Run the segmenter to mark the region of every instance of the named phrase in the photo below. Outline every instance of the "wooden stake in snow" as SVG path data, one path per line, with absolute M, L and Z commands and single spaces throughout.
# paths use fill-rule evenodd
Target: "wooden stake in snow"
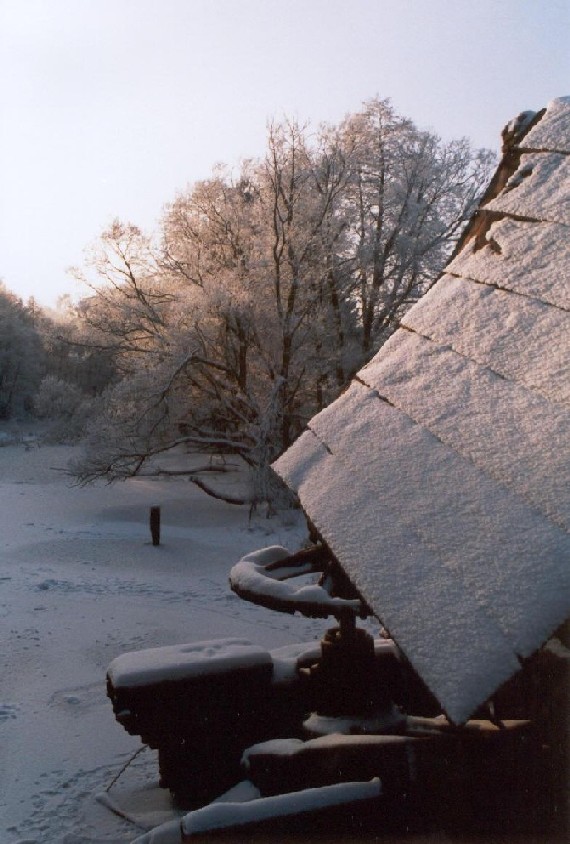
M 150 529 L 152 538 L 152 542 L 153 546 L 158 546 L 160 543 L 160 506 L 154 506 L 150 508 Z

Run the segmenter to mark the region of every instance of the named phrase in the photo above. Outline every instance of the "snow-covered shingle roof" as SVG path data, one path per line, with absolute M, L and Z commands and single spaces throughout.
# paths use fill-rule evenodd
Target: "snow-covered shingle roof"
M 509 127 L 517 142 L 507 152 L 516 169 L 476 213 L 458 252 L 434 287 L 405 317 L 401 326 L 339 399 L 310 421 L 309 428 L 273 466 L 297 494 L 308 517 L 452 720 L 464 722 L 570 614 L 570 97 L 553 101 L 518 133 Z

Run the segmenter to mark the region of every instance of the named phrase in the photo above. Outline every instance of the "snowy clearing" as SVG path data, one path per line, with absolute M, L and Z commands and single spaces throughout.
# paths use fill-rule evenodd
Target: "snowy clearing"
M 228 587 L 229 568 L 245 554 L 265 545 L 278 544 L 295 549 L 304 537 L 304 523 L 299 514 L 288 514 L 282 519 L 248 521 L 248 508 L 231 506 L 209 498 L 185 480 L 136 479 L 112 486 L 74 487 L 62 471 L 74 450 L 67 447 L 38 447 L 20 444 L 0 447 L 0 527 L 4 544 L 0 567 L 0 630 L 4 644 L 0 666 L 0 841 L 4 844 L 124 844 L 174 817 L 168 793 L 157 788 L 158 769 L 154 750 L 143 750 L 121 775 L 121 771 L 142 745 L 116 722 L 104 686 L 108 664 L 124 651 L 226 637 L 245 638 L 269 648 L 301 641 L 319 640 L 329 623 L 275 613 L 239 600 Z M 149 507 L 162 506 L 162 542 L 153 548 L 148 525 Z M 128 817 L 122 819 L 110 806 Z

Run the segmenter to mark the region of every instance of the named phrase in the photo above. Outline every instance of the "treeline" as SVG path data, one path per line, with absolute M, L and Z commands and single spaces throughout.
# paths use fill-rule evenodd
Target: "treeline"
M 49 437 L 55 440 L 74 440 L 81 436 L 83 429 L 77 410 L 100 395 L 113 378 L 113 361 L 104 359 L 97 350 L 77 343 L 81 330 L 73 310 L 69 307 L 57 313 L 47 313 L 31 298 L 26 304 L 0 282 L 0 423 L 19 425 L 33 419 L 46 420 L 44 429 Z
M 295 439 L 311 416 L 337 396 L 353 374 L 390 335 L 404 311 L 435 281 L 491 173 L 492 153 L 473 150 L 465 139 L 446 143 L 397 114 L 388 101 L 374 99 L 336 126 L 325 126 L 314 132 L 290 120 L 269 125 L 265 158 L 243 162 L 238 170 L 219 166 L 210 178 L 179 193 L 165 210 L 159 231 L 148 237 L 132 224 L 115 221 L 92 249 L 85 266 L 75 272 L 92 290 L 75 312 L 72 342 L 78 356 L 98 354 L 109 384 L 90 404 L 85 458 L 76 470 L 83 481 L 103 476 L 111 480 L 141 471 L 150 457 L 183 443 L 190 450 L 239 454 L 255 471 L 258 498 L 267 497 L 268 464 Z

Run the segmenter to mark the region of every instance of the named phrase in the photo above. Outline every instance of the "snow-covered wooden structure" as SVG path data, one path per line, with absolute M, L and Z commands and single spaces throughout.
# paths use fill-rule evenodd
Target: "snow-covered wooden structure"
M 305 512 L 342 567 L 449 716 L 456 723 L 463 722 L 506 681 L 570 614 L 570 98 L 553 100 L 543 112 L 523 114 L 505 128 L 504 158 L 452 261 L 428 294 L 408 312 L 395 334 L 357 375 L 342 396 L 310 422 L 308 428 L 273 467 L 297 494 Z

